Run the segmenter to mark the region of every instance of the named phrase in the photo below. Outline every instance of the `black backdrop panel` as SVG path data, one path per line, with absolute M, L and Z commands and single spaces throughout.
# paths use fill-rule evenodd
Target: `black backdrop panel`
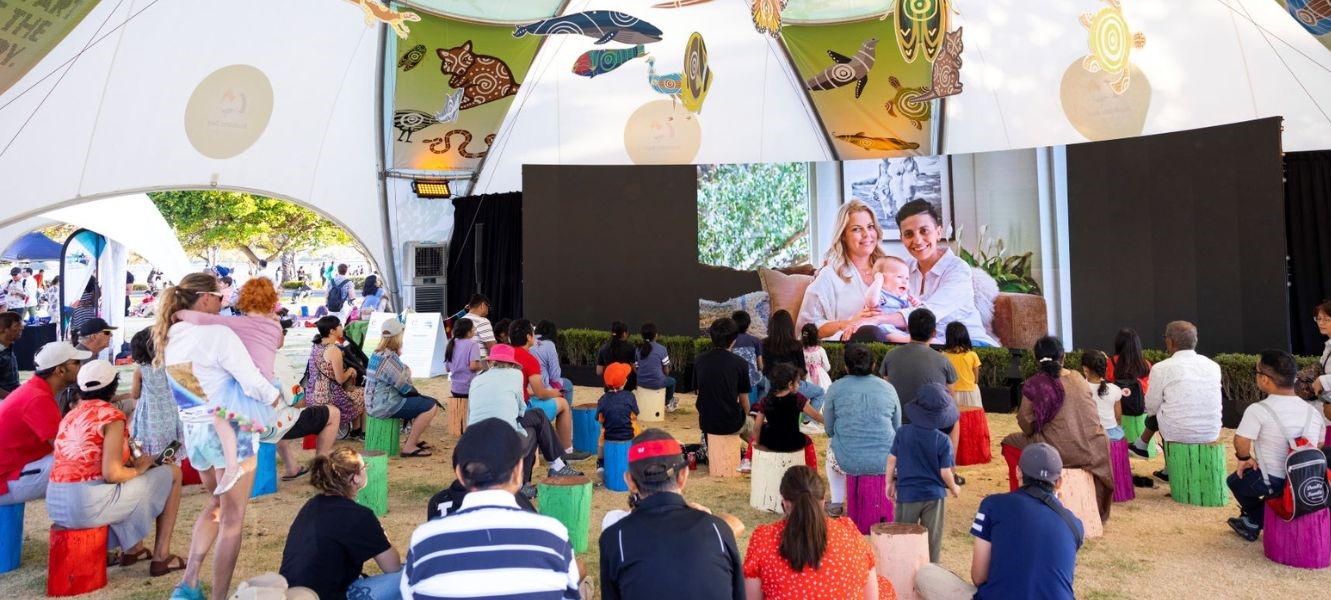
M 570 166 L 526 165 L 523 169 L 523 269 L 524 313 L 528 318 L 552 320 L 562 328 L 589 328 L 608 330 L 612 320 L 626 321 L 634 331 L 644 322 L 655 322 L 664 334 L 696 335 L 698 324 L 696 166 Z M 752 291 L 760 288 L 755 276 Z
M 1162 332 L 1170 320 L 1188 320 L 1198 325 L 1202 353 L 1253 352 L 1266 348 L 1290 349 L 1290 334 L 1287 307 L 1285 222 L 1279 118 L 1272 118 L 1198 130 L 1105 142 L 1067 146 L 1068 213 L 1073 325 L 1078 347 L 1111 350 L 1113 336 L 1120 327 L 1135 327 L 1147 347 L 1163 348 Z

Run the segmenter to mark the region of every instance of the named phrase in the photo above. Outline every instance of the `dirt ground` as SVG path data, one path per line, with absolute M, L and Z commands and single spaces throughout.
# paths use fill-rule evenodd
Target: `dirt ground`
M 1236 513 L 1235 507 L 1203 508 L 1174 503 L 1167 495 L 1167 484 L 1139 491 L 1136 500 L 1115 505 L 1104 537 L 1088 541 L 1078 556 L 1075 585 L 1078 597 L 1096 599 L 1293 597 L 1308 590 L 1331 587 L 1331 571 L 1307 571 L 1281 566 L 1264 559 L 1260 544 L 1243 542 L 1226 527 L 1225 518 Z M 443 420 L 437 418 L 425 438 L 438 447 L 433 458 L 391 459 L 389 469 L 389 513 L 381 520 L 391 541 L 404 553 L 412 530 L 424 520 L 428 498 L 451 482 L 450 451 L 456 440 L 443 434 Z M 307 479 L 279 485 L 279 492 L 252 501 L 247 512 L 243 546 L 233 583 L 278 568 L 290 522 L 314 491 Z M 994 459 L 990 464 L 960 468 L 968 482 L 960 499 L 949 500 L 946 510 L 947 534 L 943 544 L 943 566 L 968 575 L 971 541 L 968 527 L 982 496 L 1007 491 L 1006 468 L 998 450 L 998 441 L 1017 428 L 1012 415 L 989 415 Z M 17 570 L 0 576 L 0 597 L 30 598 L 43 596 L 46 575 L 48 515 L 39 500 L 27 505 L 22 566 Z M 748 506 L 748 478 L 712 479 L 702 465 L 691 476 L 684 494 L 690 499 L 742 519 L 749 528 L 778 519 L 778 515 L 758 512 Z M 164 599 L 178 580 L 177 574 L 155 579 L 148 577 L 146 561 L 129 568 L 109 568 L 109 585 L 86 598 Z M 594 492 L 591 541 L 583 559 L 594 576 L 597 571 L 599 524 L 606 511 L 626 507 L 626 494 L 599 489 Z M 202 487 L 186 487 L 172 547 L 181 556 L 187 554 L 190 529 L 204 502 Z M 669 415 L 663 426 L 684 442 L 697 441 L 698 433 L 693 395 L 682 394 L 680 411 Z M 422 393 L 447 397 L 447 380 L 439 378 L 421 381 Z M 1162 460 L 1132 460 L 1134 470 L 1142 476 L 1162 467 Z M 594 402 L 600 393 L 596 388 L 577 388 L 576 402 Z M 817 436 L 821 466 L 827 438 Z M 574 465 L 594 472 L 594 460 Z M 212 581 L 210 569 L 204 568 L 204 582 Z M 741 551 L 747 546 L 747 533 L 739 540 Z M 313 451 L 300 451 L 303 461 L 312 456 Z M 1233 432 L 1226 431 L 1222 440 L 1228 443 Z M 371 561 L 365 572 L 378 572 Z

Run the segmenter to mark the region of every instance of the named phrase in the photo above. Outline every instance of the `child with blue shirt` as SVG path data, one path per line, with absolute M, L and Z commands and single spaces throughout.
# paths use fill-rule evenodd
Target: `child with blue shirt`
M 945 498 L 949 492 L 959 498 L 960 488 L 955 481 L 953 470 L 954 464 L 952 444 L 947 435 L 938 430 L 957 424 L 959 412 L 946 387 L 938 382 L 920 386 L 914 401 L 906 404 L 905 414 L 911 421 L 897 430 L 887 465 L 887 494 L 895 504 L 895 523 L 922 524 L 929 532 L 930 562 L 938 562 L 941 548 Z
M 630 441 L 639 433 L 635 417 L 640 413 L 635 394 L 624 389 L 629 375 L 632 371 L 632 366 L 626 363 L 614 362 L 604 368 L 604 378 L 606 391 L 599 399 L 597 405 L 597 417 L 602 425 L 602 441 L 600 455 L 598 459 L 598 467 L 604 467 L 604 441 Z

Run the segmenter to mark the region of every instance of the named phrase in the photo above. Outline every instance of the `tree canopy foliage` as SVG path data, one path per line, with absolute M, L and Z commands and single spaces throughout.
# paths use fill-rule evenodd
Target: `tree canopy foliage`
M 698 203 L 699 261 L 705 264 L 744 270 L 785 267 L 809 262 L 809 199 L 810 195 L 808 167 L 805 163 L 767 163 L 754 164 L 703 165 L 699 167 Z
M 245 255 L 253 265 L 261 259 L 271 262 L 284 254 L 323 246 L 349 244 L 352 240 L 343 229 L 313 211 L 288 201 L 245 193 L 213 190 L 153 192 L 149 196 L 176 233 L 186 251 L 211 263 L 216 263 L 218 250 L 227 248 L 234 249 Z

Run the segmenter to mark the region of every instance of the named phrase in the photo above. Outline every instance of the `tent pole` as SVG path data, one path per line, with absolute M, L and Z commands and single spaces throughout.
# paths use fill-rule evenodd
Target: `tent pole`
M 395 306 L 401 308 L 402 295 L 398 281 L 394 251 L 393 229 L 390 219 L 388 189 L 386 183 L 386 157 L 385 146 L 386 142 L 385 113 L 385 61 L 388 54 L 387 46 L 391 42 L 387 34 L 388 28 L 381 24 L 377 29 L 379 39 L 376 64 L 376 95 L 374 119 L 379 142 L 376 146 L 376 174 L 380 207 L 385 260 L 387 264 L 381 266 L 381 275 L 384 279 L 384 286 L 389 290 Z

